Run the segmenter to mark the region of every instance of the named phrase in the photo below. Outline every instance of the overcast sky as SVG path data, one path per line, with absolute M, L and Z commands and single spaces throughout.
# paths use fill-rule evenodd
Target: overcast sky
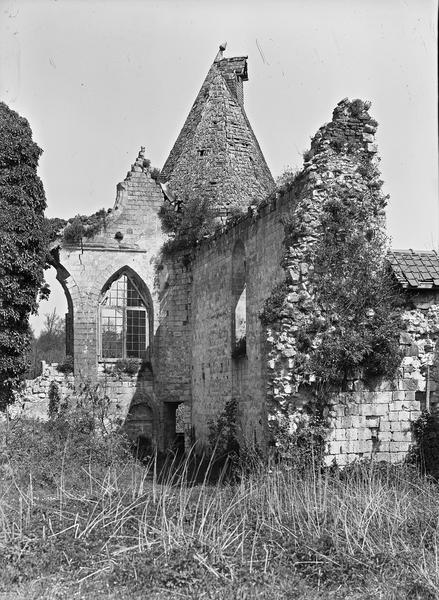
M 437 56 L 437 5 L 435 0 L 159 0 L 31 0 L 0 0 L 0 99 L 29 120 L 37 143 L 44 149 L 39 171 L 46 191 L 48 216 L 71 217 L 78 213 L 87 214 L 113 206 L 116 184 L 124 178 L 142 144 L 153 165 L 161 168 L 179 132 L 221 42 L 228 41 L 226 56 L 248 55 L 249 80 L 245 85 L 245 108 L 273 175 L 278 176 L 287 165 L 298 168 L 316 130 L 331 119 L 333 107 L 344 97 L 368 99 L 373 103 L 369 113 L 380 123 L 377 134 L 385 192 L 391 195 L 388 211 L 388 227 L 394 248 L 432 249 L 438 247 L 439 212 L 438 205 Z M 63 313 L 62 292 L 56 283 L 53 297 Z M 47 302 L 41 308 L 42 314 L 51 308 Z

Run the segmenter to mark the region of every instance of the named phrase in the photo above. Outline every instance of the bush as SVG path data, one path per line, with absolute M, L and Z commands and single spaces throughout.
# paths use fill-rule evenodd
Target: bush
M 119 372 L 123 372 L 130 375 L 138 374 L 141 365 L 138 360 L 134 359 L 121 359 L 116 361 L 115 366 L 115 370 Z
M 264 325 L 268 325 L 279 320 L 284 304 L 285 299 L 289 291 L 291 283 L 288 279 L 276 285 L 268 299 L 265 302 L 262 310 L 259 315 L 261 320 Z
M 243 336 L 243 337 L 236 341 L 235 346 L 232 352 L 232 358 L 238 359 L 246 355 L 246 336 Z
M 76 245 L 82 243 L 83 238 L 90 238 L 98 234 L 103 229 L 105 229 L 106 223 L 107 212 L 105 209 L 101 209 L 90 216 L 78 215 L 68 221 L 68 223 L 63 232 L 63 240 L 65 244 Z
M 407 463 L 416 465 L 423 474 L 427 474 L 439 479 L 439 421 L 437 416 L 427 411 L 423 411 L 421 415 L 412 425 L 415 442 L 415 444 L 411 449 L 407 459 Z
M 51 381 L 48 392 L 49 403 L 48 408 L 48 413 L 49 419 L 54 419 L 58 414 L 60 406 L 60 401 L 61 399 L 58 385 L 55 381 Z
M 208 423 L 209 432 L 208 436 L 209 444 L 209 448 L 212 454 L 218 455 L 222 457 L 228 456 L 236 459 L 239 454 L 239 444 L 237 434 L 238 404 L 236 400 L 232 399 L 227 402 L 223 410 L 215 421 L 210 420 Z
M 293 432 L 291 429 L 291 424 L 287 419 L 274 421 L 270 430 L 272 436 L 271 445 L 276 460 L 282 460 L 286 464 L 293 466 L 298 472 L 305 472 L 308 470 L 321 470 L 323 466 L 328 428 L 326 421 L 319 414 L 313 415 L 302 414 L 300 419 L 296 419 Z
M 64 374 L 73 373 L 74 371 L 74 363 L 73 356 L 69 355 L 68 355 L 62 363 L 58 364 L 57 368 L 56 366 L 57 371 L 58 371 Z

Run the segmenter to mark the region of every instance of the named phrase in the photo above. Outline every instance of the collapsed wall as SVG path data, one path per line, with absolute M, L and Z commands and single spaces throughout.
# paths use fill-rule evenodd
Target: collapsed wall
M 286 251 L 283 258 L 285 282 L 273 292 L 266 306 L 268 315 L 267 338 L 269 345 L 267 390 L 269 423 L 275 436 L 280 430 L 292 434 L 318 413 L 323 418 L 329 432 L 326 446 L 327 462 L 347 463 L 359 457 L 369 457 L 396 462 L 404 459 L 413 441 L 413 423 L 418 419 L 425 404 L 426 365 L 433 364 L 437 345 L 437 296 L 433 301 L 435 307 L 424 304 L 422 309 L 406 296 L 404 300 L 408 308 L 402 316 L 407 328 L 401 335 L 400 341 L 404 356 L 391 380 L 376 377 L 361 369 L 350 373 L 340 386 L 327 386 L 323 391 L 318 378 L 318 371 L 310 358 L 328 336 L 344 336 L 337 314 L 331 314 L 331 303 L 324 308 L 316 299 L 317 290 L 324 284 L 331 285 L 330 274 L 322 272 L 322 242 L 333 225 L 327 215 L 349 214 L 353 221 L 340 224 L 340 230 L 332 233 L 339 247 L 356 236 L 365 249 L 362 261 L 376 260 L 376 252 L 384 249 L 384 210 L 386 199 L 380 191 L 382 183 L 379 177 L 377 151 L 374 139 L 377 124 L 368 113 L 369 105 L 358 100 L 351 102 L 344 100 L 334 109 L 333 120 L 318 131 L 305 158 L 305 167 L 293 183 L 298 195 L 298 204 L 286 226 Z M 379 307 L 365 306 L 364 320 L 373 319 Z M 394 350 L 395 367 L 400 359 Z M 321 355 L 321 359 L 330 364 L 330 358 Z M 389 321 L 398 317 L 389 313 Z M 373 248 L 374 240 L 378 240 L 377 249 Z M 370 354 L 381 350 L 376 347 Z

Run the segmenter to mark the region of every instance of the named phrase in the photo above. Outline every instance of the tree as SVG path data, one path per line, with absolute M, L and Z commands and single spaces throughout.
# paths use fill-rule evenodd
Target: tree
M 44 324 L 39 336 L 36 339 L 32 331 L 31 338 L 31 343 L 29 355 L 29 366 L 26 374 L 26 378 L 33 379 L 41 374 L 41 360 L 50 363 L 63 363 L 65 360 L 65 326 L 64 319 L 58 315 L 55 308 L 52 312 L 44 314 Z
M 46 200 L 43 185 L 37 174 L 38 161 L 42 151 L 32 139 L 32 132 L 27 120 L 19 115 L 5 104 L 0 102 L 0 229 L 2 237 L 0 248 L 0 408 L 4 407 L 13 400 L 13 391 L 19 382 L 26 369 L 26 355 L 30 342 L 29 315 L 36 312 L 38 291 L 47 295 L 47 291 L 43 286 L 44 279 L 43 275 L 46 256 L 46 241 L 43 212 L 46 206 Z

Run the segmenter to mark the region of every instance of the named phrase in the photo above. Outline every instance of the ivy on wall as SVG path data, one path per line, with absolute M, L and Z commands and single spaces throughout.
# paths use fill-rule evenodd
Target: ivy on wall
M 302 326 L 297 332 L 299 356 L 321 387 L 343 386 L 346 380 L 360 373 L 364 379 L 379 376 L 393 378 L 401 360 L 399 344 L 399 335 L 403 326 L 401 318 L 402 301 L 385 263 L 384 259 L 387 246 L 387 239 L 382 229 L 373 227 L 368 215 L 373 214 L 375 202 L 369 197 L 353 198 L 347 188 L 341 188 L 338 194 L 324 204 L 321 218 L 323 234 L 317 247 L 314 260 L 316 317 Z

